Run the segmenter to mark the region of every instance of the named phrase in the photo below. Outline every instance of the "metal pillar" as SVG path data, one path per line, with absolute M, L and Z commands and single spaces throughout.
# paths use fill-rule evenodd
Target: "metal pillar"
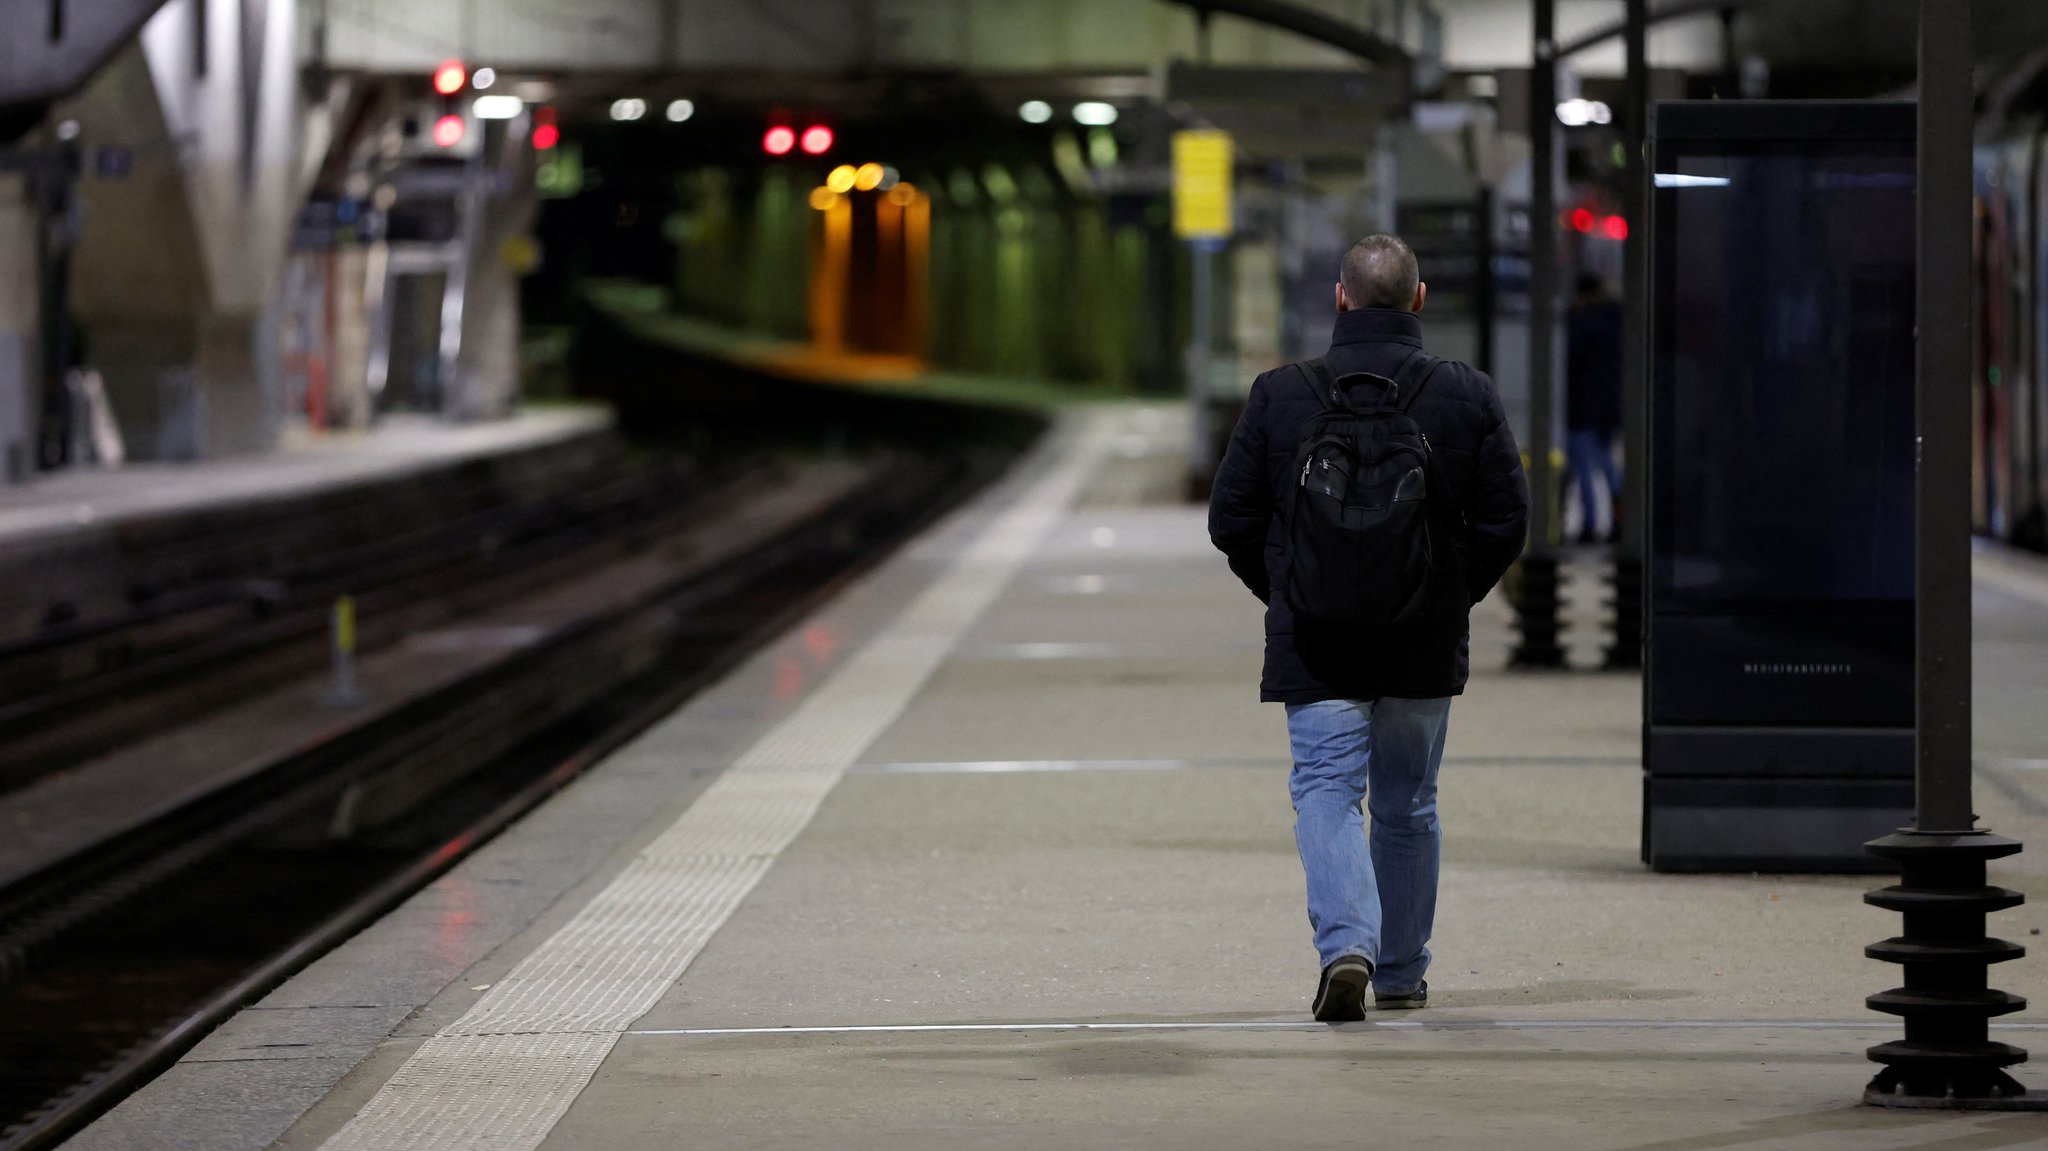
M 1648 156 L 1648 70 L 1646 56 L 1647 0 L 1627 0 L 1624 36 L 1627 74 L 1622 116 L 1625 127 L 1624 216 L 1629 228 L 1624 245 L 1624 305 L 1623 492 L 1617 510 L 1622 536 L 1615 555 L 1615 637 L 1604 658 L 1607 668 L 1641 668 L 1643 635 L 1642 557 L 1645 553 L 1647 517 L 1649 299 Z
M 1556 307 L 1558 278 L 1554 173 L 1557 135 L 1556 107 L 1555 0 L 1534 0 L 1534 51 L 1529 83 L 1529 129 L 1532 147 L 1529 217 L 1529 389 L 1531 417 L 1528 472 L 1531 497 L 1530 538 L 1513 591 L 1520 641 L 1510 654 L 1511 665 L 1519 667 L 1562 667 L 1565 654 L 1560 644 L 1558 565 L 1553 543 L 1557 484 L 1552 465 Z
M 30 192 L 38 223 L 37 252 L 38 313 L 41 323 L 37 339 L 39 373 L 33 385 L 39 390 L 37 442 L 38 463 L 44 471 L 73 464 L 74 424 L 84 415 L 76 410 L 64 381 L 72 365 L 75 332 L 70 303 L 71 261 L 78 237 L 79 211 L 75 190 L 81 169 L 81 151 L 75 143 L 67 141 L 39 157 L 32 157 L 28 168 Z
M 1190 497 L 1206 499 L 1218 463 L 1210 384 L 1214 310 L 1214 258 L 1222 246 L 1220 241 L 1199 239 L 1190 242 L 1191 268 L 1191 289 L 1190 342 L 1183 359 L 1191 417 L 1190 470 L 1186 481 Z
M 1496 213 L 1494 188 L 1482 183 L 1476 198 L 1475 210 L 1478 222 L 1475 235 L 1477 264 L 1473 311 L 1476 323 L 1474 366 L 1490 375 L 1495 371 L 1495 333 L 1498 290 L 1495 271 L 1496 255 L 1495 227 Z
M 1988 988 L 1988 965 L 2020 957 L 2024 947 L 1985 936 L 1986 915 L 2022 903 L 2022 894 L 1986 884 L 1987 861 L 2017 853 L 2021 844 L 1973 827 L 1970 734 L 1970 590 L 1971 414 L 1969 388 L 1973 89 L 1971 0 L 1921 0 L 1918 157 L 1917 412 L 1918 416 L 1916 650 L 1917 666 L 1916 827 L 1872 842 L 1868 850 L 1900 865 L 1902 883 L 1866 894 L 1866 903 L 1904 913 L 1904 934 L 1865 948 L 1869 957 L 1902 965 L 1904 985 L 1867 998 L 1869 1008 L 1903 1017 L 1906 1037 L 1870 1048 L 1868 1058 L 1886 1066 L 1866 1087 L 1865 1102 L 1882 1106 L 1952 1109 L 2048 1109 L 2048 1094 L 2028 1092 L 2004 1070 L 2027 1059 L 2024 1049 L 1988 1040 L 1989 1019 L 2025 1008 L 2023 998 Z
M 1731 6 L 1721 8 L 1719 15 L 1721 30 L 1722 70 L 1720 81 L 1722 98 L 1730 99 L 1739 98 L 1741 94 L 1740 82 L 1741 62 L 1738 51 L 1736 31 L 1737 9 Z

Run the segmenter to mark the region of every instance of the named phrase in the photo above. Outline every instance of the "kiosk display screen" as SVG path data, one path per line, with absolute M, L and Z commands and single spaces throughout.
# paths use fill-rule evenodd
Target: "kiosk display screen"
M 1910 105 L 1875 105 L 1850 127 L 1820 122 L 1802 139 L 1797 113 L 1732 121 L 1682 105 L 1661 108 L 1654 188 L 1656 312 L 1652 399 L 1651 719 L 1668 723 L 1911 725 L 1914 560 L 1914 324 L 1915 244 L 1913 123 Z

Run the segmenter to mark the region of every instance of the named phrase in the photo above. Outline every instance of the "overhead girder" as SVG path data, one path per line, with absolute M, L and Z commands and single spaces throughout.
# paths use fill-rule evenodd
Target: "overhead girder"
M 167 0 L 93 0 L 88 4 L 61 0 L 0 0 L 0 113 L 19 107 L 40 105 L 77 91 L 125 45 Z

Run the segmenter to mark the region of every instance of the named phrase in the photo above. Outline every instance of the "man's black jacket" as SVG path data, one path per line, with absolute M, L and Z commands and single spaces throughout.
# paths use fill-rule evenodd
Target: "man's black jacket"
M 1216 478 L 1209 513 L 1209 533 L 1239 578 L 1267 604 L 1262 700 L 1302 704 L 1332 699 L 1433 698 L 1461 694 L 1468 675 L 1469 606 L 1488 592 L 1520 554 L 1526 537 L 1529 497 L 1517 446 L 1493 383 L 1485 374 L 1456 361 L 1441 361 L 1408 408 L 1433 448 L 1429 499 L 1439 523 L 1449 526 L 1452 547 L 1438 547 L 1429 597 L 1417 617 L 1386 628 L 1347 628 L 1296 620 L 1274 588 L 1280 586 L 1287 562 L 1281 517 L 1290 505 L 1301 425 L 1321 409 L 1300 369 L 1290 364 L 1257 378 Z M 1364 371 L 1389 378 L 1422 343 L 1419 318 L 1406 310 L 1363 309 L 1338 314 L 1327 362 L 1337 376 Z M 1353 403 L 1370 404 L 1378 397 L 1352 393 Z

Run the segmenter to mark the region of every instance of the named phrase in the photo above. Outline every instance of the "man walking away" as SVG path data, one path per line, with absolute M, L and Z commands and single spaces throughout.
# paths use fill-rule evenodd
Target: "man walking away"
M 1567 326 L 1567 449 L 1571 469 L 1577 481 L 1582 512 L 1581 543 L 1598 543 L 1597 497 L 1593 480 L 1597 474 L 1605 484 L 1613 514 L 1609 538 L 1617 538 L 1622 507 L 1620 478 L 1611 447 L 1621 422 L 1622 410 L 1624 317 L 1621 302 L 1606 291 L 1605 282 L 1594 272 L 1580 274 Z
M 1367 985 L 1381 1008 L 1424 1007 L 1441 842 L 1435 795 L 1451 697 L 1462 693 L 1468 677 L 1468 615 L 1522 551 L 1529 500 L 1517 446 L 1491 379 L 1463 363 L 1437 360 L 1423 352 L 1419 317 L 1426 294 L 1412 250 L 1395 235 L 1368 236 L 1348 251 L 1335 292 L 1336 324 L 1327 356 L 1258 376 L 1216 478 L 1209 514 L 1210 535 L 1236 575 L 1267 605 L 1261 699 L 1285 704 L 1293 764 L 1290 783 L 1310 921 L 1323 970 L 1312 1008 L 1318 1021 L 1362 1019 Z

